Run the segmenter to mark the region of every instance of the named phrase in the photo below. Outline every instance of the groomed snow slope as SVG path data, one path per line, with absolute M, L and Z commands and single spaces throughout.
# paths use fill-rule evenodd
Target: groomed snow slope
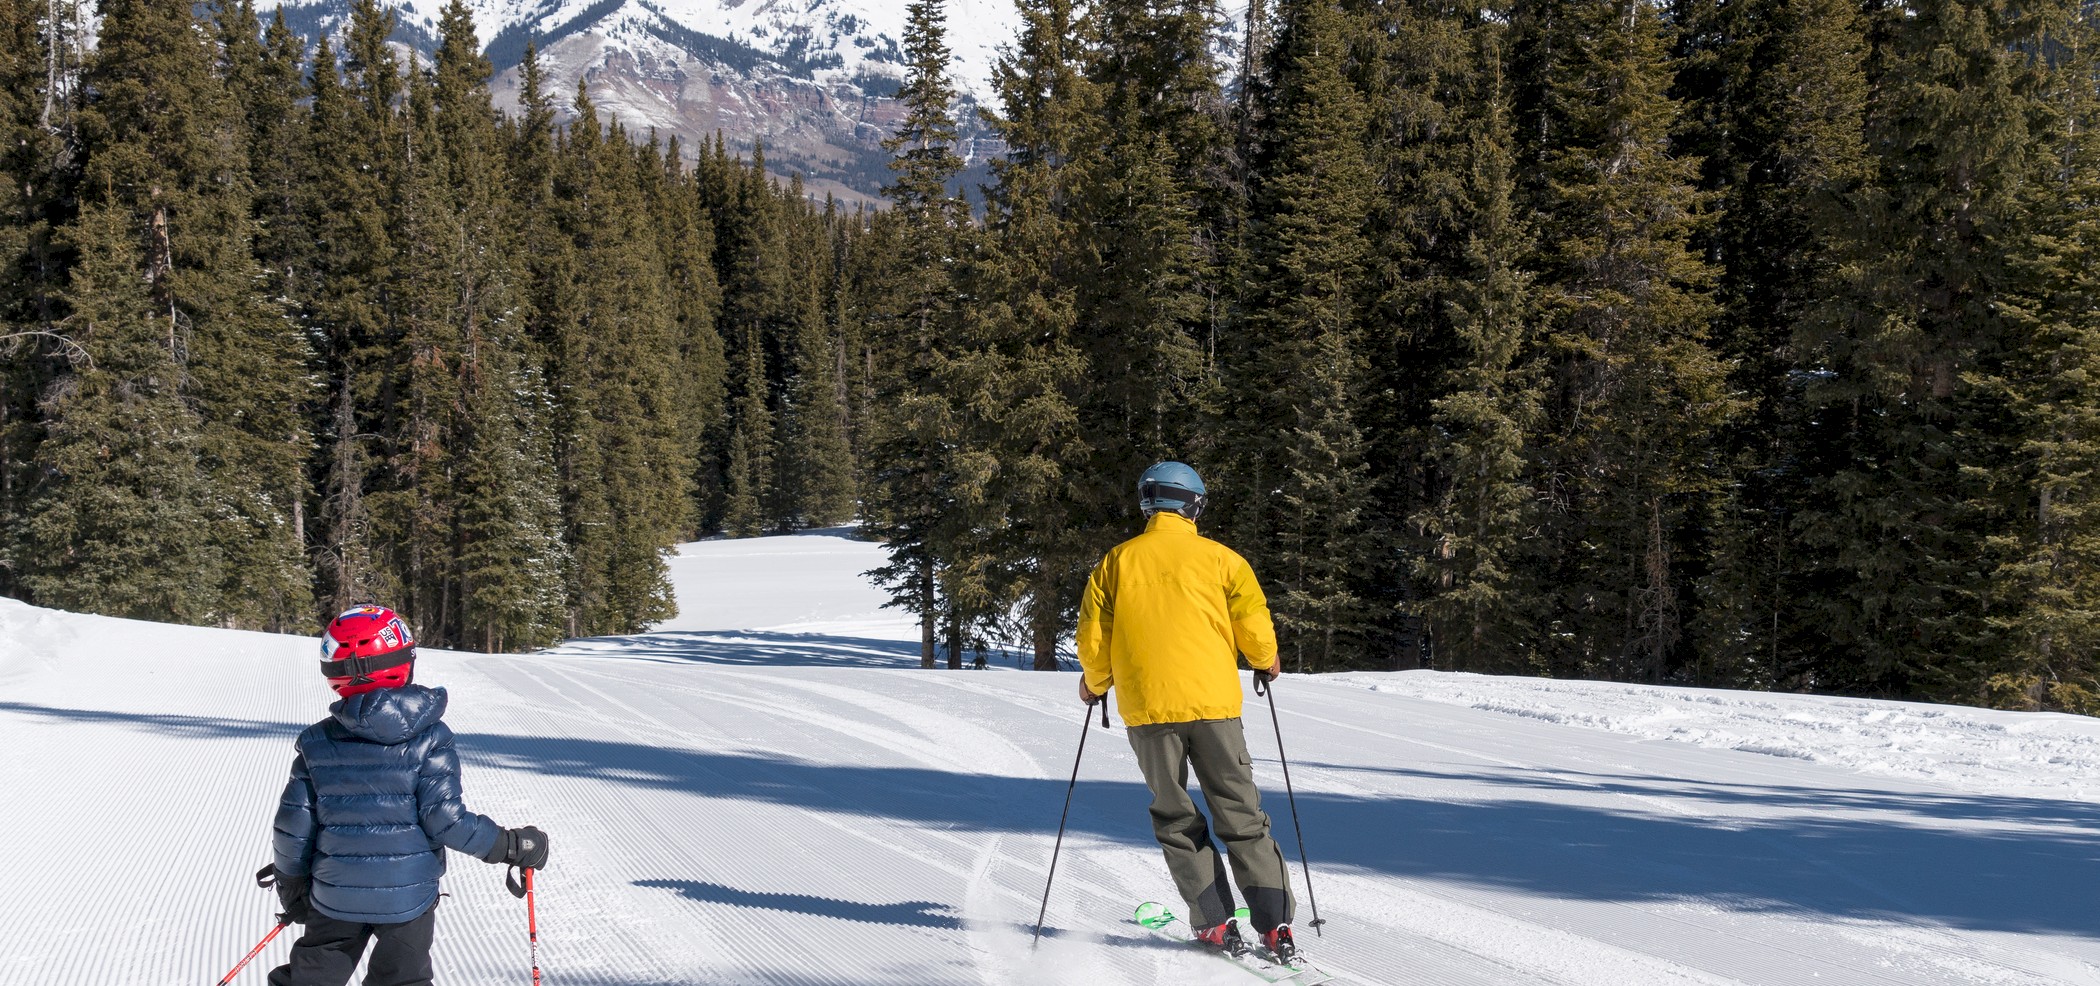
M 2089 720 L 1862 701 L 1410 673 L 1283 679 L 1278 698 L 1326 935 L 1305 942 L 1347 982 L 1359 984 L 2100 984 L 2100 809 L 2092 802 L 2100 729 Z M 524 657 L 425 653 L 418 677 L 450 689 L 470 805 L 508 825 L 536 823 L 552 834 L 553 866 L 540 879 L 541 958 L 548 986 L 978 984 L 1229 984 L 1252 979 L 1121 924 L 1135 902 L 1173 896 L 1146 825 L 1144 793 L 1121 728 L 1090 733 L 1043 946 L 1027 946 L 1081 721 L 1070 674 L 918 671 L 914 629 L 859 578 L 879 557 L 876 547 L 833 535 L 688 544 L 673 565 L 684 615 L 652 635 L 586 640 Z M 0 603 L 0 985 L 109 986 L 213 982 L 270 927 L 271 897 L 253 886 L 296 731 L 327 707 L 311 639 L 176 627 L 60 613 Z M 465 986 L 528 982 L 523 905 L 503 892 L 499 869 L 454 855 L 440 919 L 439 982 Z M 1249 696 L 1248 736 L 1287 855 L 1297 858 L 1266 709 Z M 257 983 L 287 949 L 281 939 L 238 982 Z

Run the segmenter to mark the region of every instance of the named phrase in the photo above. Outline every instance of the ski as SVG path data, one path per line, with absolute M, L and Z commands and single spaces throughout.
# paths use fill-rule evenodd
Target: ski
M 1235 955 L 1202 946 L 1195 942 L 1193 929 L 1182 919 L 1160 903 L 1147 901 L 1137 907 L 1131 921 L 1157 936 L 1214 956 L 1270 983 L 1292 986 L 1312 986 L 1332 982 L 1335 978 L 1301 956 L 1289 964 L 1275 962 L 1260 946 L 1252 946 L 1244 953 Z M 1244 918 L 1244 910 L 1234 917 Z

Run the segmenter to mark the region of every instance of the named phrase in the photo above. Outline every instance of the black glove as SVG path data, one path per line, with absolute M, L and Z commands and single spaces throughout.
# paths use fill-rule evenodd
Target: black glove
M 548 840 L 545 833 L 533 826 L 504 830 L 489 854 L 483 857 L 486 862 L 518 866 L 529 869 L 545 869 L 549 857 Z
M 303 925 L 309 921 L 312 915 L 310 897 L 311 882 L 308 878 L 279 876 L 276 888 L 283 910 L 280 915 L 280 920 Z
M 283 909 L 279 916 L 280 922 L 306 924 L 311 916 L 310 896 L 311 878 L 290 876 L 281 873 L 272 865 L 263 868 L 257 875 L 258 886 L 275 888 Z

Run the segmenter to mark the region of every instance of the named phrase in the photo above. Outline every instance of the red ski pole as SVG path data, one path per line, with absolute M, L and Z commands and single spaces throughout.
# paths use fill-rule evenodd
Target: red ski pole
M 514 896 L 523 898 L 527 902 L 529 939 L 531 951 L 532 977 L 533 986 L 540 986 L 541 974 L 537 959 L 537 933 L 535 900 L 533 886 L 533 869 L 528 867 L 514 867 L 505 874 L 506 887 Z M 516 873 L 518 869 L 523 869 L 523 884 L 519 884 Z
M 215 985 L 218 986 L 228 986 L 243 968 L 251 961 L 286 927 L 292 922 L 286 921 L 280 921 L 244 958 Z
M 540 986 L 541 975 L 537 960 L 537 935 L 535 901 L 533 886 L 533 869 L 527 868 L 524 872 L 524 883 L 526 890 L 526 899 L 528 911 L 528 924 L 533 986 Z

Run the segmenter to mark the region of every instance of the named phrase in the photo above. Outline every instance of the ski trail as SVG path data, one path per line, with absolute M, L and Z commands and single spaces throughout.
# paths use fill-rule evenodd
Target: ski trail
M 2095 733 L 2088 722 L 1804 696 L 1766 697 L 1412 674 L 1286 678 L 1278 705 L 1327 934 L 1302 936 L 1309 955 L 1353 986 L 1887 986 L 2100 986 L 2099 809 L 2071 792 Z M 660 634 L 575 642 L 550 655 L 422 654 L 417 679 L 450 689 L 469 806 L 507 825 L 540 824 L 555 854 L 539 885 L 547 986 L 1181 986 L 1251 982 L 1228 965 L 1130 932 L 1134 904 L 1175 898 L 1145 817 L 1145 794 L 1123 729 L 1090 727 L 1041 947 L 1029 948 L 1077 740 L 1070 674 L 920 671 L 862 578 L 879 546 L 802 538 L 785 546 L 839 571 L 771 570 L 803 595 L 775 607 L 803 622 L 792 631 L 719 629 L 743 604 Z M 81 616 L 0 603 L 0 834 L 0 986 L 97 986 L 214 981 L 269 928 L 275 900 L 253 886 L 297 730 L 323 716 L 331 698 L 315 673 L 313 640 Z M 452 855 L 435 956 L 441 981 L 478 986 L 526 981 L 523 904 L 502 890 L 502 870 Z M 1250 700 L 1244 727 L 1308 929 L 1309 900 L 1264 701 Z M 677 578 L 699 599 L 772 549 L 758 541 L 688 546 Z M 242 977 L 256 983 L 289 947 L 282 937 Z M 1426 701 L 1407 693 L 1450 686 L 1470 704 Z M 1866 734 L 1884 713 L 1902 727 L 1883 744 Z M 1823 761 L 1830 754 L 1874 759 L 1866 773 Z M 1564 709 L 1565 693 L 1598 697 L 1602 710 Z M 1770 739 L 1795 757 L 1737 752 Z M 1975 741 L 1950 770 L 1929 758 Z
M 675 725 L 609 693 L 584 679 L 608 677 L 601 672 L 549 662 L 541 671 L 561 676 L 567 684 L 560 690 L 566 694 L 588 693 L 592 698 L 591 706 L 618 712 L 605 720 L 611 727 L 637 739 L 659 744 L 679 731 Z M 916 866 L 968 881 L 978 875 L 955 862 L 953 853 L 930 852 L 877 837 L 869 831 L 821 810 L 798 809 L 800 816 L 879 853 L 904 856 Z M 717 707 L 761 712 L 787 720 L 836 731 L 847 723 L 833 717 L 800 710 L 784 703 L 720 687 L 708 690 L 708 696 Z M 741 964 L 784 963 L 788 960 L 763 948 L 764 936 L 757 936 L 732 948 Z M 907 752 L 936 764 L 942 758 L 925 756 L 899 740 L 904 734 L 887 727 L 874 727 L 875 747 L 892 752 Z M 798 942 L 785 926 L 776 942 L 801 952 L 804 943 Z M 941 834 L 935 840 L 956 848 L 972 848 L 954 837 Z M 867 932 L 853 930 L 852 935 L 859 936 Z M 772 923 L 761 914 L 761 923 Z M 731 826 L 740 830 L 752 826 Z

